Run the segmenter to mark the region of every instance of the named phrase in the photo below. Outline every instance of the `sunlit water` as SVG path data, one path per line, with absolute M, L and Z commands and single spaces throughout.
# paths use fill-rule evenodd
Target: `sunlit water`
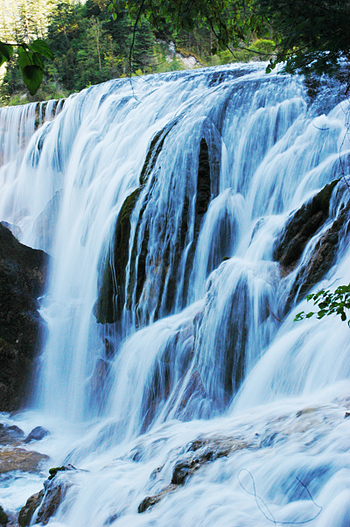
M 48 288 L 40 306 L 48 329 L 40 358 L 31 409 L 10 419 L 28 432 L 34 425 L 45 425 L 53 434 L 33 447 L 52 456 L 41 476 L 12 475 L 0 490 L 0 502 L 6 510 L 18 510 L 30 495 L 40 489 L 48 467 L 68 463 L 85 470 L 72 473 L 74 482 L 55 518 L 48 523 L 53 527 L 146 526 L 227 526 L 308 525 L 316 527 L 348 527 L 350 523 L 350 461 L 348 456 L 350 419 L 343 419 L 349 405 L 350 343 L 348 326 L 333 318 L 293 323 L 293 318 L 306 304 L 297 305 L 283 318 L 284 306 L 297 269 L 284 279 L 271 253 L 289 214 L 333 179 L 348 175 L 347 162 L 350 147 L 347 129 L 348 102 L 339 103 L 332 89 L 324 85 L 318 99 L 312 102 L 300 77 L 265 76 L 263 66 L 243 66 L 113 81 L 83 91 L 58 106 L 48 104 L 45 111 L 34 106 L 0 110 L 0 127 L 6 132 L 1 147 L 0 218 L 21 228 L 21 242 L 48 251 L 52 257 Z M 119 323 L 103 325 L 96 322 L 94 309 L 105 265 L 112 252 L 115 222 L 125 198 L 140 185 L 140 177 L 152 139 L 163 129 L 162 142 L 152 160 L 131 218 L 130 239 Z M 175 463 L 189 455 L 187 444 L 198 438 L 233 438 L 245 446 L 200 468 L 188 480 L 145 513 L 136 512 L 144 497 L 159 493 L 170 484 Z M 345 241 L 340 248 L 336 264 L 324 278 L 321 287 L 350 282 L 349 252 Z M 199 209 L 198 162 L 205 140 L 210 173 L 210 189 L 202 188 L 207 203 Z M 348 185 L 343 181 L 331 201 L 331 219 L 348 199 Z M 300 262 L 308 258 L 321 232 L 306 247 Z

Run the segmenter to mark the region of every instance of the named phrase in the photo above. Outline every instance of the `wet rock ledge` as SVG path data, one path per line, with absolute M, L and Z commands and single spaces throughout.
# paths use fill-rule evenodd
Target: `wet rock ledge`
M 48 256 L 42 251 L 32 249 L 20 243 L 6 226 L 0 223 L 0 364 L 0 411 L 12 411 L 19 408 L 29 393 L 29 380 L 33 365 L 38 349 L 38 339 L 43 327 L 43 322 L 38 312 L 38 297 L 43 294 L 48 261 Z
M 189 444 L 183 457 L 177 461 L 173 469 L 172 478 L 170 484 L 159 493 L 151 496 L 147 496 L 140 504 L 138 508 L 138 513 L 143 513 L 158 503 L 168 494 L 183 486 L 188 479 L 203 466 L 220 458 L 230 456 L 235 452 L 243 449 L 253 447 L 246 442 L 230 437 L 221 437 L 223 438 L 203 439 L 198 439 Z
M 288 276 L 299 264 L 305 248 L 313 236 L 328 225 L 328 227 L 316 243 L 313 252 L 309 254 L 309 258 L 301 265 L 295 277 L 286 302 L 286 313 L 295 302 L 300 300 L 324 277 L 334 264 L 341 243 L 348 240 L 350 216 L 350 199 L 344 199 L 336 217 L 332 219 L 329 209 L 332 196 L 339 200 L 342 195 L 346 197 L 349 189 L 348 182 L 336 179 L 322 188 L 314 197 L 290 215 L 284 227 L 279 240 L 275 244 L 273 255 L 274 260 L 279 262 L 282 276 Z

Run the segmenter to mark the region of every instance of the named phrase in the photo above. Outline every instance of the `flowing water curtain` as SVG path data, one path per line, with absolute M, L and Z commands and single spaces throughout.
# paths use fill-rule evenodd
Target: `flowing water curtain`
M 264 80 L 261 67 L 252 65 L 213 72 L 193 72 L 149 78 L 130 85 L 128 78 L 92 88 L 68 100 L 59 116 L 39 128 L 23 157 L 17 187 L 23 198 L 31 181 L 37 190 L 26 235 L 45 245 L 42 233 L 46 208 L 47 221 L 55 223 L 50 283 L 42 309 L 50 331 L 41 358 L 36 407 L 66 420 L 68 431 L 84 419 L 89 423 L 77 445 L 65 447 L 66 462 L 92 471 L 73 471 L 71 486 L 55 521 L 66 526 L 156 524 L 176 527 L 180 513 L 184 523 L 196 525 L 269 525 L 274 522 L 319 522 L 322 527 L 332 523 L 344 527 L 349 509 L 343 490 L 349 483 L 347 450 L 348 424 L 343 411 L 348 403 L 349 351 L 346 325 L 334 326 L 329 316 L 325 325 L 295 326 L 291 309 L 304 287 L 317 287 L 317 281 L 348 278 L 347 198 L 339 151 L 345 159 L 348 146 L 343 105 L 324 117 L 311 105 L 301 80 L 277 76 Z M 327 268 L 317 265 L 320 274 L 308 272 L 316 252 L 330 237 L 335 241 Z M 99 290 L 105 276 L 112 275 L 112 286 L 106 281 L 110 314 L 100 309 L 101 320 L 97 322 Z M 145 514 L 136 512 L 145 496 L 158 496 L 160 501 Z M 297 246 L 293 228 L 303 223 L 311 231 Z M 318 218 L 311 228 L 307 220 Z
M 244 67 L 221 73 L 193 73 L 139 81 L 133 86 L 127 81 L 116 81 L 87 90 L 67 102 L 62 113 L 52 123 L 48 122 L 36 136 L 35 156 L 30 158 L 34 178 L 48 187 L 35 206 L 37 217 L 33 233 L 45 247 L 50 246 L 41 233 L 46 220 L 56 224 L 57 235 L 51 249 L 56 257 L 49 296 L 54 302 L 45 304 L 44 311 L 52 328 L 44 355 L 42 398 L 55 406 L 53 390 L 62 394 L 62 411 L 67 408 L 65 397 L 77 401 L 69 408 L 88 415 L 90 403 L 94 409 L 94 389 L 88 398 L 89 382 L 95 387 L 102 363 L 107 365 L 120 342 L 129 332 L 170 314 L 177 313 L 194 300 L 204 296 L 209 275 L 225 259 L 237 255 L 258 271 L 252 272 L 266 289 L 255 303 L 250 298 L 255 286 L 248 285 L 253 278 L 223 278 L 233 284 L 225 293 L 215 294 L 212 284 L 205 310 L 205 322 L 198 329 L 194 346 L 197 363 L 191 380 L 183 378 L 184 388 L 197 375 L 193 389 L 209 400 L 216 399 L 218 408 L 224 408 L 268 342 L 271 329 L 258 329 L 273 326 L 273 315 L 278 315 L 279 307 L 271 306 L 276 280 L 275 264 L 268 269 L 262 261 L 271 259 L 273 236 L 277 235 L 278 222 L 260 220 L 250 241 L 255 222 L 262 214 L 289 210 L 298 184 L 309 171 L 336 148 L 336 141 L 328 142 L 318 158 L 310 152 L 310 160 L 300 171 L 301 154 L 294 155 L 309 130 L 310 144 L 320 132 L 308 121 L 304 87 L 300 80 L 277 77 L 262 79 L 262 71 Z M 99 322 L 116 323 L 117 336 L 109 325 L 104 332 L 111 345 L 108 351 L 99 339 L 100 327 L 94 323 L 93 310 Z M 215 355 L 215 334 L 220 334 L 217 356 L 224 359 L 216 364 L 210 381 L 208 365 Z M 289 174 L 276 184 L 281 172 L 280 159 L 296 158 L 295 164 L 285 163 L 282 169 Z M 96 281 L 108 296 L 96 303 Z M 243 328 L 239 335 L 229 327 L 233 318 L 237 327 Z M 153 377 L 155 385 L 159 376 L 155 360 Z M 51 167 L 51 181 L 45 170 L 49 163 Z M 211 297 L 223 304 L 220 310 Z M 163 385 L 163 394 L 172 392 Z M 149 404 L 145 395 L 141 406 Z M 135 159 L 135 144 L 140 145 Z M 116 221 L 115 234 L 111 236 Z

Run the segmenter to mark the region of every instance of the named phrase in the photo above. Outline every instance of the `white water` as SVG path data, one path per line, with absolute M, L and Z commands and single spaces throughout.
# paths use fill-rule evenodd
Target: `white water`
M 310 525 L 316 527 L 349 527 L 350 463 L 347 455 L 350 420 L 343 417 L 349 405 L 350 345 L 348 326 L 332 318 L 293 323 L 294 314 L 306 307 L 300 304 L 279 323 L 294 272 L 282 280 L 278 264 L 272 260 L 273 245 L 290 213 L 333 179 L 348 174 L 346 160 L 350 148 L 346 124 L 348 105 L 346 101 L 329 111 L 331 91 L 321 93 L 320 100 L 311 105 L 301 79 L 279 76 L 265 77 L 262 67 L 240 67 L 115 81 L 91 88 L 67 100 L 61 112 L 34 131 L 35 108 L 5 109 L 0 112 L 1 128 L 6 130 L 0 173 L 0 219 L 21 227 L 21 242 L 49 251 L 52 257 L 49 285 L 40 309 L 49 329 L 43 348 L 31 412 L 17 418 L 18 426 L 46 425 L 54 434 L 39 446 L 52 456 L 51 466 L 68 462 L 88 471 L 74 474 L 75 482 L 50 526 L 199 526 Z M 169 123 L 169 130 L 133 213 L 126 276 L 129 304 L 117 326 L 97 324 L 93 312 L 118 213 L 127 195 L 136 189 L 151 139 Z M 162 491 L 170 482 L 174 463 L 185 455 L 186 445 L 198 437 L 234 437 L 248 446 L 201 468 L 185 484 L 144 514 L 136 511 L 144 497 Z M 201 224 L 195 254 L 190 254 L 196 239 L 196 195 L 199 151 L 202 137 L 207 141 L 211 167 L 211 202 Z M 24 488 L 22 477 L 10 480 L 0 498 L 8 509 L 18 510 L 32 492 L 40 489 L 42 479 Z M 336 266 L 324 277 L 323 286 L 350 282 L 349 253 L 344 242 Z M 143 287 L 138 292 L 132 277 L 139 272 L 144 233 L 148 238 Z M 348 189 L 344 183 L 339 193 L 346 202 Z M 185 210 L 185 238 L 179 240 Z M 315 244 L 316 238 L 305 248 L 304 259 Z M 102 363 L 104 378 L 99 383 L 97 371 Z M 330 204 L 335 217 L 339 198 Z M 133 245 L 138 248 L 136 261 L 132 256 Z

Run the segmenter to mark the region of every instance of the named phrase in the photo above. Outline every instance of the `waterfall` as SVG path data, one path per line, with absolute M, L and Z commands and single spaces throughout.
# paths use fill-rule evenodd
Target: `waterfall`
M 296 313 L 308 307 L 304 299 L 307 292 L 349 282 L 348 216 L 350 143 L 347 122 L 350 103 L 340 98 L 341 88 L 323 80 L 317 98 L 309 97 L 303 78 L 277 74 L 266 75 L 262 64 L 248 64 L 220 68 L 115 80 L 86 89 L 62 102 L 1 109 L 0 219 L 18 227 L 20 242 L 50 253 L 50 269 L 46 293 L 40 300 L 40 313 L 47 324 L 30 409 L 56 431 L 57 464 L 70 463 L 84 470 L 74 472 L 64 501 L 49 524 L 53 527 L 148 526 L 183 526 L 306 525 L 321 527 L 347 527 L 349 523 L 350 467 L 347 452 L 350 421 L 343 417 L 349 406 L 350 344 L 348 327 L 334 317 L 293 322 Z M 155 504 L 140 506 L 146 496 L 157 496 Z

